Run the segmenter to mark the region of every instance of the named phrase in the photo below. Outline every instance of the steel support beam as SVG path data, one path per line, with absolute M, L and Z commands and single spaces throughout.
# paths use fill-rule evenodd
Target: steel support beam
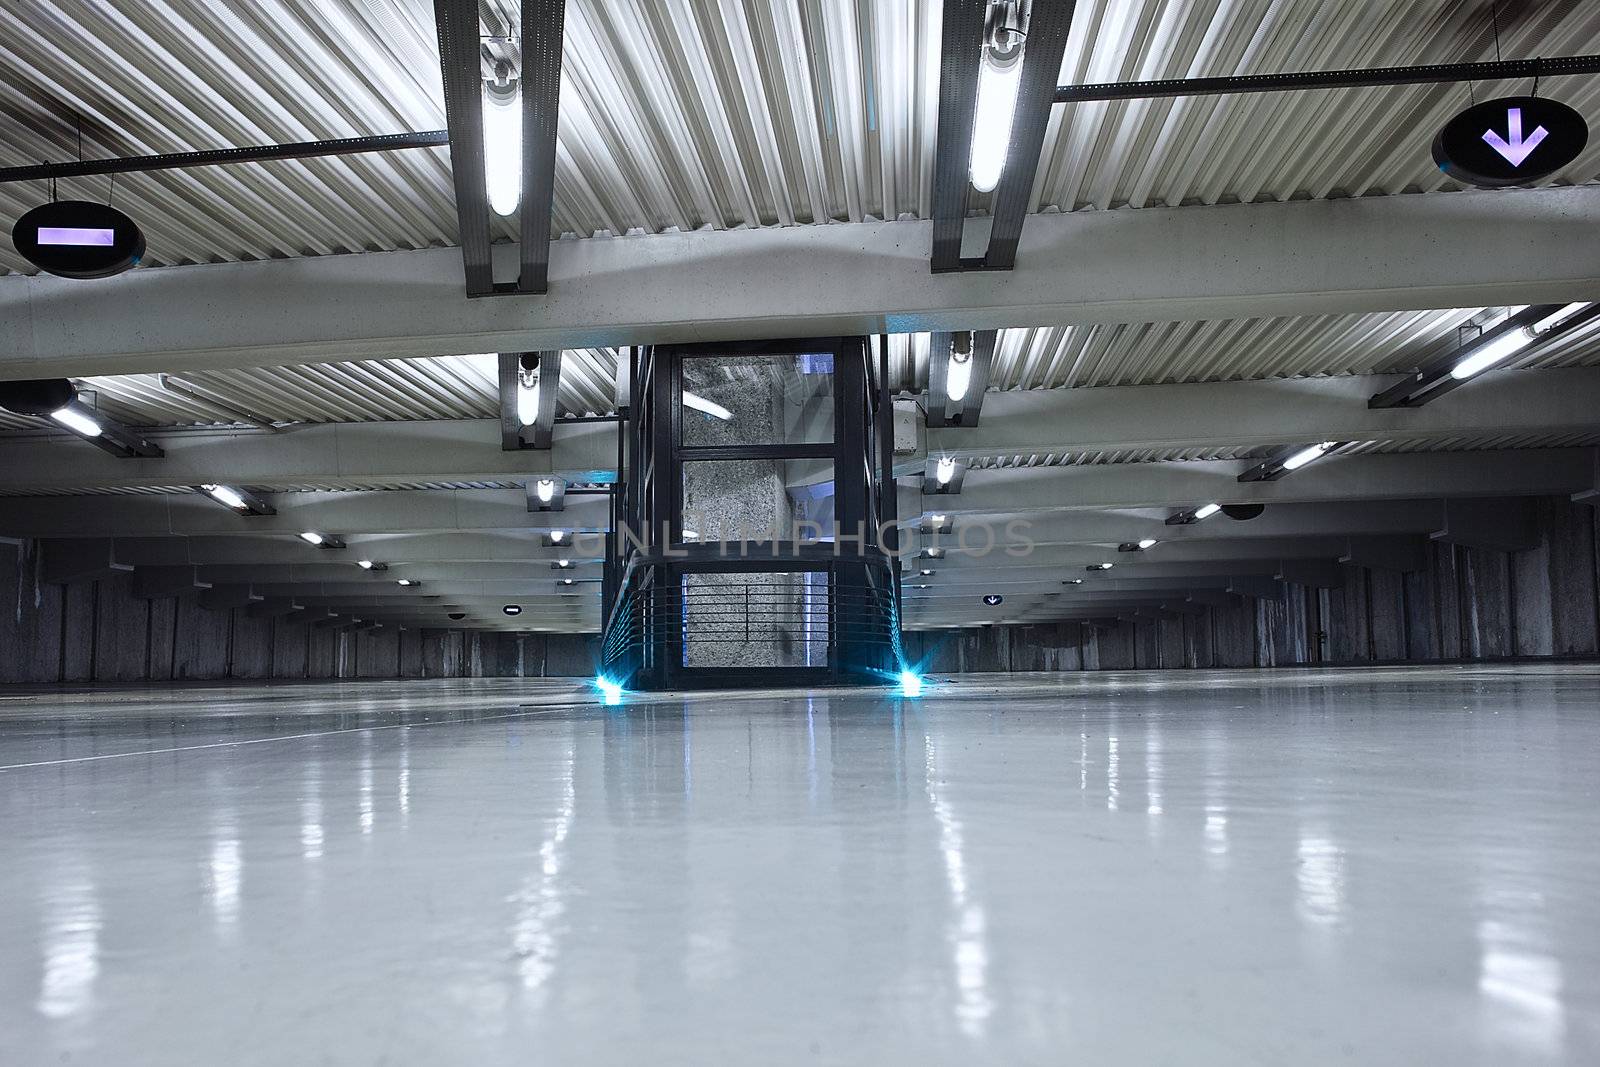
M 552 292 L 531 317 L 521 301 L 467 299 L 461 291 L 460 255 L 452 248 L 135 270 L 118 279 L 118 314 L 82 297 L 81 283 L 49 277 L 0 276 L 0 378 L 32 378 L 293 364 L 387 357 L 796 336 L 1345 313 L 1582 300 L 1600 288 L 1600 263 L 1579 220 L 1600 215 L 1600 186 L 1537 190 L 1050 214 L 1031 217 L 1019 251 L 1024 270 L 930 276 L 925 261 L 933 224 L 911 221 L 684 233 L 554 242 L 551 251 Z M 517 250 L 508 244 L 495 251 L 513 265 Z
M 1058 86 L 1053 97 L 1059 103 L 1144 99 L 1383 86 L 1540 79 L 1560 76 L 1600 73 L 1600 54 L 1487 62 L 1466 62 L 1432 65 L 1258 74 L 1182 79 L 1151 80 Z
M 1009 270 L 1015 267 L 1018 247 L 1026 214 L 1033 208 L 1038 166 L 1075 7 L 1074 0 L 1032 0 L 1005 169 L 994 193 L 990 238 L 982 267 L 991 270 Z
M 482 296 L 493 292 L 494 278 L 490 247 L 489 210 L 485 181 L 485 156 L 482 114 L 481 27 L 477 0 L 434 0 L 445 108 L 458 221 L 461 260 L 465 275 L 466 296 Z
M 361 136 L 313 141 L 90 160 L 57 162 L 0 169 L 0 184 L 23 181 L 45 180 L 202 167 L 216 165 L 301 159 L 448 146 L 448 131 L 438 130 Z
M 402 566 L 419 563 L 500 563 L 542 568 L 558 558 L 596 559 L 593 551 L 600 536 L 579 537 L 571 550 L 546 547 L 535 533 L 467 532 L 349 536 L 347 550 L 337 554 L 339 561 L 348 561 L 348 574 L 362 574 L 354 561 L 369 558 L 390 564 L 389 578 L 403 576 Z M 114 542 L 114 561 L 129 565 L 198 565 L 205 566 L 330 565 L 328 554 L 289 536 L 237 537 L 118 538 Z M 102 546 L 104 559 L 112 559 L 112 540 L 77 540 L 46 541 L 47 550 L 73 551 L 75 546 Z
M 522 183 L 520 206 L 520 244 L 521 264 L 516 290 L 525 293 L 547 293 L 548 278 L 564 28 L 565 0 L 521 0 L 521 89 L 523 130 Z
M 969 166 L 987 0 L 944 0 L 942 17 L 938 117 L 934 159 L 931 250 L 931 265 L 934 273 L 959 270 L 969 184 Z

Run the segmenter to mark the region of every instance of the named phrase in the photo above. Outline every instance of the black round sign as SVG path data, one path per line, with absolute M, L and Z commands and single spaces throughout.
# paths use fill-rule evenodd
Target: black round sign
M 1586 147 L 1589 134 L 1587 123 L 1575 110 L 1557 101 L 1533 97 L 1507 97 L 1479 104 L 1455 116 L 1436 137 L 1432 149 L 1435 160 L 1443 172 L 1465 183 L 1487 188 L 1502 188 L 1528 184 L 1543 179 L 1572 163 Z
M 1000 605 L 1003 601 L 1003 596 L 995 594 L 990 594 L 983 597 L 983 603 L 991 607 Z
M 139 227 L 126 215 L 106 205 L 82 201 L 60 201 L 46 204 L 25 213 L 16 223 L 12 232 L 13 243 L 18 253 L 46 273 L 74 279 L 97 279 L 120 274 L 138 263 L 146 251 L 146 241 Z

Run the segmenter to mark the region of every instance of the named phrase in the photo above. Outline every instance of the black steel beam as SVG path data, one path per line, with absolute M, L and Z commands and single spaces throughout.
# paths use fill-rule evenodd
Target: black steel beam
M 338 156 L 418 148 L 449 146 L 448 131 L 410 132 L 293 143 L 54 163 L 0 169 L 0 183 L 45 179 L 56 179 L 162 170 L 194 168 L 215 165 Z
M 565 0 L 522 0 L 521 17 L 523 156 L 520 233 L 521 265 L 517 290 L 526 293 L 548 292 L 549 252 L 556 154 Z
M 966 212 L 969 164 L 987 0 L 944 0 L 938 114 L 933 183 L 933 227 L 931 266 L 935 273 L 960 270 L 961 241 Z
M 482 115 L 481 31 L 477 0 L 434 0 L 453 180 L 467 292 L 469 296 L 490 295 L 494 289 L 490 247 L 489 208 L 485 183 L 485 164 Z
M 1034 0 L 1029 18 L 1006 164 L 994 194 L 990 238 L 984 261 L 985 269 L 1010 270 L 1015 264 L 1017 247 L 1032 197 L 1039 163 L 1075 6 L 1074 0 Z
M 1523 79 L 1600 73 L 1600 54 L 1520 60 L 1401 66 L 1397 67 L 1280 73 L 1057 86 L 1053 99 L 1058 103 L 1122 100 L 1343 88 Z

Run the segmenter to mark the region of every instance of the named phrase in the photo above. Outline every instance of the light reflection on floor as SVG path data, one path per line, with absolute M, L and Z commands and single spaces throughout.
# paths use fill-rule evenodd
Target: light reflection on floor
M 878 692 L 681 696 L 597 708 L 588 687 L 499 681 L 0 694 L 0 1061 L 144 1064 L 419 1063 L 1429 1063 L 1600 1063 L 1600 671 L 1563 666 L 1349 672 L 1231 672 L 936 679 L 916 702 Z

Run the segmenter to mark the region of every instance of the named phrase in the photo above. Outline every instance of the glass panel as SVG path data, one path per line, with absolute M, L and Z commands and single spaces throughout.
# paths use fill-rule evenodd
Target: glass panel
M 799 538 L 811 541 L 832 540 L 835 530 L 835 493 L 833 461 L 817 459 L 740 459 L 686 461 L 682 464 L 684 542 L 711 542 L 788 540 Z
M 833 354 L 754 355 L 685 357 L 682 361 L 683 410 L 681 443 L 686 446 L 805 444 L 830 444 L 834 441 Z
M 826 572 L 689 573 L 683 576 L 683 666 L 688 667 L 827 667 L 829 591 Z

